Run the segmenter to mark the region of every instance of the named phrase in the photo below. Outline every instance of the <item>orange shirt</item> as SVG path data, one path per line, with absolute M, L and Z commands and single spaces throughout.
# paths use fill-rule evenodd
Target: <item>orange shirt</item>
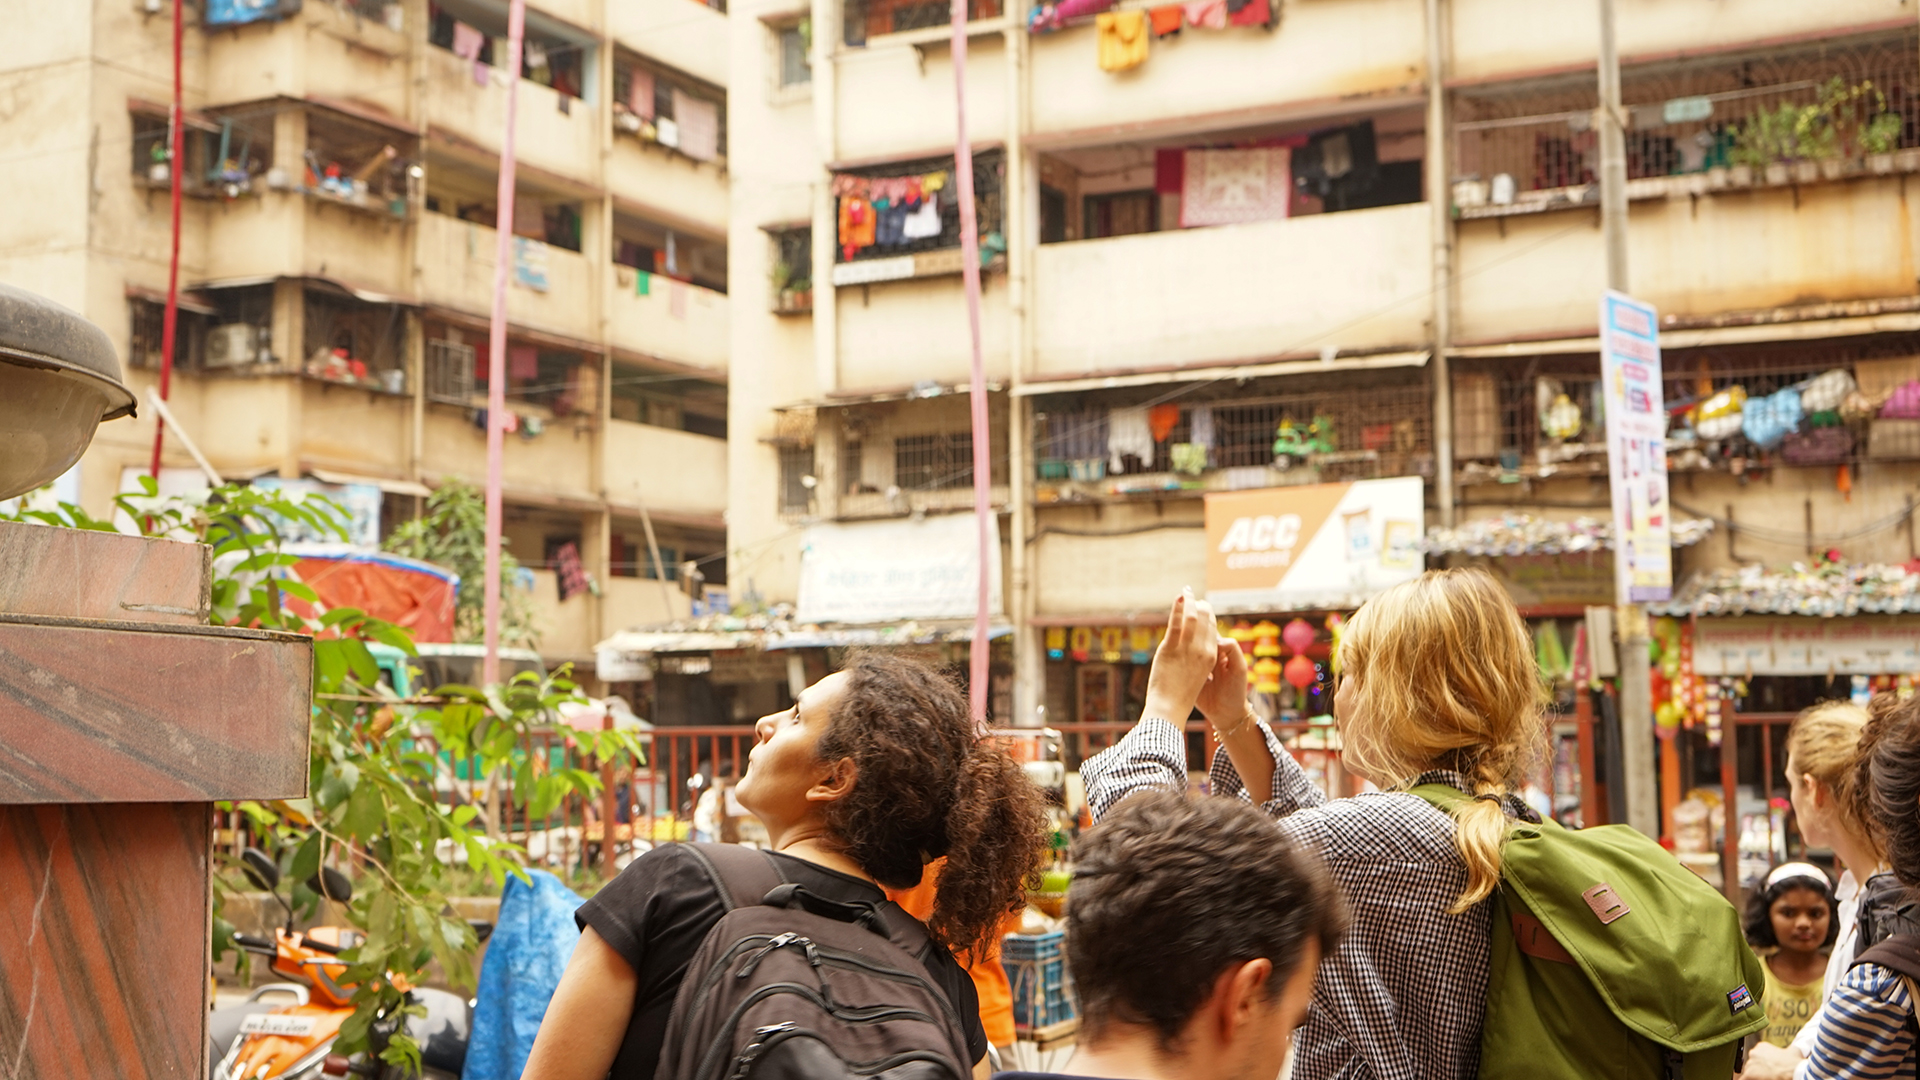
M 967 963 L 965 956 L 958 957 L 975 983 L 979 999 L 982 1025 L 989 1041 L 996 1046 L 1011 1046 L 1015 1038 L 1010 984 L 1001 961 L 999 936 L 1018 930 L 1020 918 L 1017 914 L 1009 917 L 1000 929 L 988 954 L 975 963 Z M 888 897 L 924 923 L 934 908 L 936 892 L 934 883 L 945 860 L 937 860 L 927 868 L 920 885 L 908 890 L 885 889 Z

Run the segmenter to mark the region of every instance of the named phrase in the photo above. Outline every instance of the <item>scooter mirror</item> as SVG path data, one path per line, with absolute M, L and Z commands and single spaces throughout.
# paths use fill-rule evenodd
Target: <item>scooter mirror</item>
M 279 870 L 274 860 L 261 849 L 248 847 L 241 854 L 242 869 L 249 882 L 262 891 L 273 892 L 276 888 L 280 879 Z
M 338 902 L 345 903 L 351 900 L 353 891 L 350 879 L 333 867 L 322 867 L 318 872 L 307 880 L 306 887 L 313 892 Z

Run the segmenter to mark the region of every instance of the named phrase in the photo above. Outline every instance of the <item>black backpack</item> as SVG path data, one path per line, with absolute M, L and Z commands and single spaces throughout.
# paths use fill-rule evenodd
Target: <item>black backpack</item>
M 1858 907 L 1856 954 L 1896 935 L 1920 935 L 1920 900 L 1888 870 L 1869 876 L 1862 888 Z
M 936 946 L 920 923 L 893 902 L 846 904 L 823 897 L 784 879 L 777 861 L 762 851 L 727 844 L 691 844 L 686 847 L 707 869 L 728 911 L 705 937 L 674 1000 L 656 1076 L 660 1080 L 811 1080 L 860 1077 L 864 1080 L 969 1080 L 966 1028 L 953 1003 L 922 961 Z

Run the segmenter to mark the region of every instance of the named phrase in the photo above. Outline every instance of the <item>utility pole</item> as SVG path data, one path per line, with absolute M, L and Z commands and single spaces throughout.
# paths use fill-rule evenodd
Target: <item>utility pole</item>
M 1627 824 L 1656 839 L 1661 831 L 1651 695 L 1648 617 L 1643 607 L 1622 597 L 1616 621 L 1619 650 L 1619 740 L 1623 765 Z M 1629 294 L 1627 246 L 1628 207 L 1626 193 L 1627 171 L 1614 0 L 1598 0 L 1600 21 L 1599 94 L 1600 98 L 1599 135 L 1601 207 L 1608 289 Z M 1626 559 L 1626 537 L 1616 536 L 1616 559 Z
M 507 378 L 507 297 L 513 257 L 514 204 L 516 195 L 515 142 L 518 85 L 521 78 L 524 31 L 524 0 L 510 0 L 508 49 L 502 65 L 507 78 L 506 104 L 497 188 L 495 269 L 489 339 L 487 434 L 487 480 L 485 492 L 485 526 L 483 634 L 484 645 L 483 682 L 490 686 L 499 682 L 499 638 L 501 611 L 500 575 L 503 515 L 502 473 L 505 424 L 505 386 Z M 497 819 L 490 806 L 489 821 Z
M 1444 0 L 1426 0 L 1427 44 L 1427 150 L 1425 183 L 1429 207 L 1432 250 L 1432 314 L 1433 350 L 1430 364 L 1434 425 L 1435 496 L 1440 523 L 1448 528 L 1455 524 L 1454 454 L 1450 367 L 1447 352 L 1451 337 L 1453 229 L 1450 186 L 1451 154 L 1445 79 L 1447 69 L 1450 5 Z

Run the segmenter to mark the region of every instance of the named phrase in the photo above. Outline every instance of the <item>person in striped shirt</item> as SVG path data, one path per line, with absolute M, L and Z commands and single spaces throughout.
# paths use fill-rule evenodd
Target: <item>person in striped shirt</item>
M 1828 1001 L 1811 1056 L 1795 1070 L 1797 1080 L 1873 1080 L 1916 1076 L 1916 1046 L 1920 1044 L 1913 980 L 1901 970 L 1920 971 L 1920 935 L 1898 934 L 1856 958 Z M 1877 709 L 1861 735 L 1856 781 L 1867 792 L 1873 818 L 1894 874 L 1909 890 L 1920 886 L 1920 700 L 1910 699 L 1891 709 Z

